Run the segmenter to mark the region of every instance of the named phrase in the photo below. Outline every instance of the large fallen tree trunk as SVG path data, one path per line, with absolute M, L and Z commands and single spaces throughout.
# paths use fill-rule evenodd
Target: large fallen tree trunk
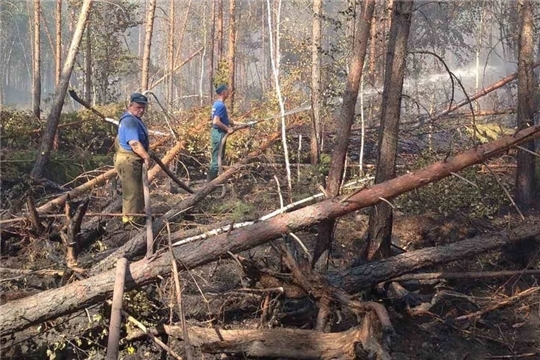
M 222 234 L 200 242 L 187 244 L 174 250 L 175 256 L 189 269 L 216 260 L 230 252 L 240 252 L 281 237 L 282 234 L 312 226 L 324 219 L 338 217 L 367 206 L 374 205 L 383 199 L 389 199 L 411 190 L 446 177 L 467 167 L 484 161 L 512 147 L 531 140 L 540 135 L 540 126 L 538 125 L 520 131 L 512 136 L 507 136 L 468 151 L 442 162 L 438 162 L 419 170 L 343 197 L 327 200 L 311 206 L 272 218 L 226 234 Z M 113 289 L 114 271 L 108 271 L 87 279 L 56 289 L 46 291 L 37 295 L 8 303 L 0 307 L 0 334 L 12 333 L 30 326 L 74 311 L 109 297 Z M 538 235 L 540 231 L 540 224 L 535 223 L 501 234 L 494 243 L 487 241 L 494 238 L 481 238 L 473 246 L 468 239 L 464 249 L 459 248 L 459 243 L 452 244 L 453 251 L 444 256 L 435 257 L 436 254 L 445 252 L 446 246 L 430 250 L 436 252 L 420 258 L 419 265 L 415 262 L 414 253 L 410 253 L 384 260 L 385 266 L 378 266 L 380 262 L 368 264 L 354 268 L 345 273 L 343 279 L 335 282 L 349 292 L 358 290 L 356 286 L 372 284 L 398 276 L 419 267 L 443 263 L 463 258 L 465 253 L 471 255 L 494 249 L 504 244 L 511 243 Z M 131 264 L 126 286 L 127 290 L 152 281 L 159 275 L 169 274 L 170 270 L 170 259 L 166 253 L 149 262 L 145 259 Z M 144 253 L 145 238 L 141 237 L 141 249 Z M 428 259 L 434 256 L 438 261 Z M 227 171 L 220 176 L 226 177 Z
M 540 221 L 524 225 L 513 230 L 508 230 L 498 234 L 478 237 L 440 247 L 431 248 L 403 254 L 387 259 L 358 266 L 342 273 L 329 276 L 330 283 L 337 287 L 341 286 L 349 293 L 355 292 L 380 282 L 388 280 L 419 268 L 442 264 L 496 249 L 504 245 L 511 244 L 540 235 Z M 28 327 L 78 310 L 110 297 L 114 288 L 115 269 L 65 286 L 61 288 L 48 290 L 32 296 L 6 303 L 0 307 L 0 336 L 19 331 Z M 191 243 L 174 249 L 174 255 L 187 268 L 193 268 L 210 262 L 224 256 L 229 252 L 239 252 L 267 242 L 269 233 L 262 232 L 262 228 L 269 228 L 268 224 L 260 223 L 252 226 L 250 230 L 242 230 L 218 236 L 196 243 Z M 152 261 L 145 259 L 130 264 L 125 284 L 126 290 L 132 289 L 154 281 L 157 277 L 169 274 L 171 270 L 171 260 L 168 252 Z M 278 219 L 271 219 L 270 223 L 277 221 L 281 223 Z M 273 234 L 272 239 L 279 237 Z M 280 216 L 283 218 L 290 214 Z
M 441 179 L 472 165 L 481 163 L 513 147 L 540 137 L 540 126 L 538 125 L 521 131 L 511 136 L 506 136 L 471 150 L 467 151 L 445 161 L 435 163 L 425 168 L 368 188 L 355 194 L 346 196 L 346 200 L 327 200 L 323 206 L 314 205 L 312 213 L 308 210 L 304 211 L 298 217 L 298 211 L 289 214 L 279 230 L 275 229 L 274 237 L 268 239 L 268 241 L 292 230 L 314 225 L 325 219 L 336 218 L 359 209 L 377 204 L 383 198 L 388 200 L 396 196 Z M 217 184 L 228 178 L 244 164 L 250 161 L 257 156 L 256 152 L 233 166 L 193 196 L 188 198 L 155 222 L 153 227 L 155 238 L 164 225 L 165 220 L 169 219 L 181 211 L 194 205 L 212 191 Z M 130 259 L 145 252 L 146 238 L 143 234 L 139 234 L 105 259 L 97 264 L 91 269 L 90 273 L 94 274 L 113 268 L 118 258 L 123 257 Z M 275 133 L 267 144 L 279 134 Z

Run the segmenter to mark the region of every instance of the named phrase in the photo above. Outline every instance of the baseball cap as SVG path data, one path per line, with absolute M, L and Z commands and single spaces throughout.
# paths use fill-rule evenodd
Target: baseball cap
M 143 104 L 147 104 L 148 102 L 148 98 L 144 95 L 140 93 L 132 93 L 130 97 L 130 102 L 133 102 Z

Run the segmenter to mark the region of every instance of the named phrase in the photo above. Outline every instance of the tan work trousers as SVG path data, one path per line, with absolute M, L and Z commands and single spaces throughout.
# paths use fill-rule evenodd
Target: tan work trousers
M 138 222 L 143 218 L 125 214 L 144 214 L 145 210 L 142 176 L 142 170 L 143 160 L 137 155 L 133 153 L 119 150 L 115 153 L 114 164 L 115 168 L 121 180 L 122 192 L 122 204 L 123 222 Z

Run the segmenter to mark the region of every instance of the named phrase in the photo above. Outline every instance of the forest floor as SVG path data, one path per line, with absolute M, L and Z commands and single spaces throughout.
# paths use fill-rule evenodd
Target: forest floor
M 470 315 L 497 305 L 524 291 L 538 286 L 538 276 L 524 275 L 509 277 L 443 280 L 407 288 L 412 292 L 407 301 L 392 299 L 382 285 L 360 294 L 362 299 L 385 304 L 395 330 L 391 350 L 393 359 L 427 360 L 432 359 L 454 360 L 477 359 L 540 359 L 540 297 L 538 292 L 476 316 Z M 249 288 L 261 290 L 273 287 L 263 279 L 251 280 L 235 257 L 231 256 L 180 274 L 185 287 L 183 293 L 184 309 L 188 325 L 217 326 L 225 329 L 289 327 L 311 329 L 316 316 L 316 306 L 310 298 L 301 294 L 246 291 Z M 26 330 L 9 339 L 2 339 L 1 359 L 103 359 L 106 345 L 108 306 L 94 305 L 82 312 Z M 3 227 L 1 268 L 52 270 L 47 274 L 30 274 L 23 276 L 2 275 L 0 300 L 1 304 L 74 281 L 75 277 L 60 276 L 64 256 L 61 243 L 33 233 L 22 225 Z M 278 208 L 281 195 L 271 178 L 253 169 L 259 176 L 244 176 L 228 182 L 225 198 L 219 198 L 219 188 L 174 226 L 181 229 L 207 228 L 213 224 L 253 220 Z M 397 214 L 392 231 L 396 245 L 407 251 L 446 244 L 477 235 L 495 232 L 524 221 L 509 208 L 506 213 L 483 220 L 473 220 L 466 216 L 440 216 L 428 211 L 418 215 Z M 127 293 L 125 300 L 126 311 L 145 324 L 160 324 L 179 321 L 174 310 L 173 281 L 169 278 L 164 278 L 151 285 Z M 513 270 L 525 268 L 539 269 L 538 247 L 524 243 L 518 256 L 512 251 L 503 250 L 423 270 L 427 272 L 460 272 Z M 367 212 L 362 210 L 340 218 L 337 224 L 329 271 L 333 272 L 349 268 L 356 257 L 367 227 Z M 123 359 L 165 359 L 164 352 L 148 338 L 140 336 L 129 323 L 123 329 L 124 340 L 121 355 Z M 118 245 L 114 240 L 114 232 L 130 230 L 134 234 L 145 229 L 122 230 L 117 217 L 107 223 L 108 233 L 78 256 L 80 266 L 89 266 Z M 169 210 L 187 195 L 170 193 L 162 177 L 151 189 L 153 212 L 156 216 Z M 237 254 L 257 263 L 260 267 L 278 272 L 284 270 L 278 255 L 270 244 Z M 334 309 L 328 329 L 333 332 L 347 330 L 356 322 Z M 314 246 L 316 227 L 296 234 L 311 252 Z M 92 204 L 90 211 L 99 211 L 100 203 L 108 200 L 105 193 Z M 181 342 L 169 337 L 168 345 L 182 353 Z M 459 321 L 455 318 L 470 316 L 467 320 Z M 526 216 L 537 217 L 537 212 Z M 425 311 L 426 304 L 432 305 Z

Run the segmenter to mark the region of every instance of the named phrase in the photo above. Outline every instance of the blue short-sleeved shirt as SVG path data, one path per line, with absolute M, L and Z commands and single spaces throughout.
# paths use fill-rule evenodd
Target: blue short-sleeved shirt
M 222 100 L 216 100 L 212 108 L 212 127 L 216 129 L 220 129 L 217 125 L 213 124 L 213 120 L 215 116 L 219 116 L 220 120 L 224 125 L 229 126 L 229 120 L 227 110 L 225 105 Z
M 122 148 L 129 151 L 132 151 L 128 141 L 136 140 L 140 142 L 143 146 L 146 151 L 148 151 L 149 147 L 148 131 L 145 124 L 138 118 L 127 111 L 121 117 L 118 129 L 118 133 L 119 143 Z

